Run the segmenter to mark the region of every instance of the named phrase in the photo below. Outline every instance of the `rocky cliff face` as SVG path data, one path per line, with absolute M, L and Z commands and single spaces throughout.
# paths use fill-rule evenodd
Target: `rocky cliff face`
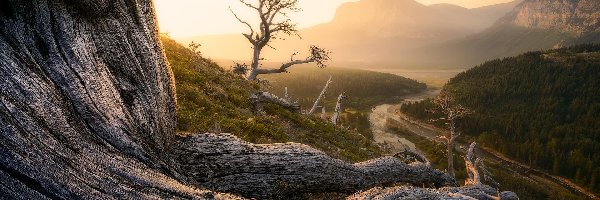
M 595 31 L 600 31 L 600 1 L 596 0 L 555 0 L 551 1 L 543 0 L 526 0 L 515 8 L 515 10 L 510 13 L 503 19 L 502 23 L 515 25 L 528 28 L 537 28 L 562 31 L 567 32 L 581 33 Z

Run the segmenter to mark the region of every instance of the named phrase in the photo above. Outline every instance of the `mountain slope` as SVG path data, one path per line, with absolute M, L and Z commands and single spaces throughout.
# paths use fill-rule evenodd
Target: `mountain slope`
M 537 168 L 544 169 L 551 173 L 569 178 L 592 191 L 600 191 L 600 167 L 600 157 L 596 152 L 600 151 L 600 93 L 600 45 L 586 45 L 540 52 L 534 52 L 515 57 L 487 62 L 455 77 L 445 86 L 445 90 L 450 91 L 456 96 L 457 101 L 474 110 L 476 114 L 460 123 L 460 130 L 477 139 L 480 143 Z M 418 118 L 424 119 L 429 118 L 425 113 L 428 102 L 405 106 L 403 110 Z
M 253 91 L 257 90 L 260 86 L 247 81 L 242 77 L 225 71 L 213 62 L 204 58 L 166 36 L 161 37 L 167 58 L 173 69 L 177 88 L 178 118 L 177 129 L 181 134 L 203 132 L 232 133 L 244 140 L 255 143 L 297 142 L 310 145 L 324 151 L 337 158 L 354 161 L 361 161 L 379 156 L 380 152 L 379 148 L 370 143 L 369 139 L 363 136 L 369 133 L 338 129 L 328 122 L 317 118 L 307 117 L 298 113 L 294 113 L 277 106 L 267 105 L 265 109 L 266 115 L 255 115 L 252 105 L 248 99 Z
M 372 63 L 397 63 L 403 60 L 412 58 L 405 56 L 416 48 L 448 41 L 479 32 L 487 28 L 511 10 L 519 1 L 471 9 L 448 4 L 439 4 L 426 6 L 413 0 L 363 0 L 356 2 L 346 3 L 339 7 L 333 21 L 305 29 L 301 31 L 302 40 L 293 37 L 283 41 L 277 41 L 272 44 L 278 51 L 267 49 L 264 57 L 272 61 L 287 60 L 292 53 L 298 51 L 303 52 L 306 47 L 311 44 L 317 44 L 334 52 L 334 61 L 338 63 L 359 62 Z M 184 42 L 195 41 L 203 44 L 203 51 L 207 56 L 218 59 L 247 60 L 250 54 L 247 42 L 241 34 L 196 37 L 183 40 Z
M 600 4 L 594 0 L 561 0 L 557 1 L 525 0 L 493 26 L 480 33 L 472 35 L 462 39 L 441 45 L 436 45 L 422 49 L 420 52 L 432 52 L 431 60 L 441 60 L 454 65 L 468 66 L 477 64 L 487 60 L 517 55 L 528 51 L 541 50 L 588 43 L 600 43 Z

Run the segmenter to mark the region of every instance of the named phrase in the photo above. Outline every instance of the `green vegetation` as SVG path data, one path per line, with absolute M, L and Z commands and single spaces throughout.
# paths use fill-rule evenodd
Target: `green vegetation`
M 210 60 L 201 57 L 199 53 L 177 44 L 175 41 L 163 36 L 162 41 L 166 54 L 174 73 L 177 87 L 178 119 L 177 131 L 181 134 L 204 132 L 217 132 L 232 133 L 247 141 L 255 143 L 296 142 L 307 144 L 323 151 L 334 157 L 350 161 L 360 161 L 380 156 L 380 149 L 371 143 L 369 139 L 365 137 L 358 131 L 336 128 L 330 123 L 319 118 L 294 113 L 274 105 L 266 105 L 265 110 L 266 114 L 256 116 L 248 99 L 251 92 L 260 89 L 259 85 L 248 82 L 244 78 L 227 72 Z
M 343 104 L 344 111 L 341 116 L 340 122 L 343 126 L 359 132 L 369 139 L 373 138 L 370 127 L 369 114 L 372 108 L 379 104 L 399 102 L 404 95 L 416 93 L 424 91 L 427 87 L 425 84 L 409 79 L 403 77 L 390 74 L 363 70 L 343 68 L 333 68 L 317 69 L 307 66 L 299 66 L 291 69 L 289 74 L 275 74 L 262 76 L 269 82 L 271 92 L 278 95 L 283 96 L 286 86 L 292 99 L 297 100 L 304 110 L 310 109 L 331 75 L 333 81 L 327 91 L 326 97 L 320 104 L 325 106 L 327 112 L 333 112 L 339 95 L 345 91 L 348 97 Z M 317 110 L 316 114 L 320 114 L 321 110 Z
M 569 192 L 559 186 L 548 183 L 542 185 L 535 181 L 525 175 L 519 174 L 506 168 L 504 164 L 490 162 L 487 160 L 483 160 L 494 181 L 490 181 L 484 180 L 484 183 L 497 188 L 501 191 L 512 191 L 518 194 L 521 199 L 582 199 L 574 196 Z M 446 147 L 444 144 L 431 141 L 423 137 L 417 135 L 396 124 L 397 122 L 391 121 L 386 126 L 400 136 L 414 143 L 417 148 L 420 149 L 431 162 L 434 167 L 440 170 L 444 170 L 447 168 Z M 462 183 L 466 178 L 466 170 L 463 158 L 465 151 L 454 154 L 454 159 L 457 182 Z
M 566 177 L 596 193 L 600 192 L 600 118 L 600 45 L 585 45 L 542 52 L 533 52 L 512 58 L 491 61 L 460 74 L 449 82 L 445 88 L 456 96 L 457 101 L 474 110 L 475 114 L 459 123 L 459 130 L 475 138 L 483 145 L 510 156 L 533 167 L 545 170 L 553 174 Z M 425 110 L 433 105 L 426 101 L 404 106 L 401 110 L 418 119 L 425 120 L 431 117 Z
M 316 69 L 305 66 L 300 66 L 291 69 L 289 74 L 276 74 L 263 76 L 272 86 L 271 91 L 276 94 L 283 94 L 286 86 L 292 99 L 297 99 L 300 104 L 304 108 L 310 109 L 330 76 L 333 82 L 330 86 L 327 92 L 327 98 L 322 102 L 328 111 L 332 111 L 335 106 L 337 100 L 337 96 L 343 92 L 347 93 L 348 98 L 344 105 L 345 108 L 351 108 L 360 112 L 368 112 L 375 106 L 379 104 L 386 103 L 398 102 L 402 96 L 416 93 L 424 91 L 427 87 L 425 84 L 403 77 L 390 74 L 363 70 L 331 67 L 323 69 Z

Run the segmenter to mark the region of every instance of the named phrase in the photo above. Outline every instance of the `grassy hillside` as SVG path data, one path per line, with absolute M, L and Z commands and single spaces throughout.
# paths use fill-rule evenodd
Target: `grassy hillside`
M 380 156 L 380 149 L 371 144 L 370 140 L 363 136 L 360 132 L 337 128 L 328 122 L 321 119 L 290 112 L 277 106 L 269 105 L 265 107 L 266 114 L 258 116 L 252 112 L 252 105 L 247 101 L 251 91 L 257 90 L 259 86 L 251 83 L 240 77 L 227 72 L 213 62 L 202 57 L 198 54 L 166 37 L 161 37 L 167 57 L 175 74 L 177 90 L 178 112 L 178 133 L 183 134 L 198 132 L 221 132 L 232 133 L 247 141 L 257 143 L 290 142 L 297 142 L 306 144 L 322 150 L 332 156 L 349 161 L 360 161 L 375 157 Z
M 483 145 L 497 150 L 527 164 L 570 179 L 592 191 L 600 192 L 600 119 L 600 45 L 586 45 L 543 52 L 534 52 L 511 58 L 491 61 L 460 74 L 449 82 L 445 89 L 454 93 L 458 101 L 477 112 L 460 123 L 460 130 L 475 138 Z M 432 105 L 429 101 L 403 106 L 402 110 L 417 118 L 425 119 L 429 117 L 424 110 Z

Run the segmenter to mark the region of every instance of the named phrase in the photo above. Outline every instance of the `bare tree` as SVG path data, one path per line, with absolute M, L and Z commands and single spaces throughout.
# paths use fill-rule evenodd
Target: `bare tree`
M 339 120 L 340 113 L 342 109 L 342 102 L 347 98 L 345 92 L 339 95 L 338 100 L 335 108 L 334 113 L 331 120 L 334 125 L 337 125 L 337 123 Z
M 474 157 L 474 150 L 476 146 L 476 142 L 473 142 L 470 146 L 464 159 L 465 159 L 466 171 L 468 176 L 466 180 L 465 181 L 465 185 L 480 185 L 482 184 L 479 172 L 477 171 L 478 165 L 481 161 L 478 157 L 475 161 L 473 161 Z
M 263 104 L 266 103 L 270 103 L 274 104 L 279 105 L 289 110 L 295 111 L 299 111 L 300 107 L 297 102 L 293 102 L 287 99 L 284 99 L 276 96 L 268 92 L 266 92 L 258 91 L 251 95 L 250 99 L 255 108 L 255 110 L 259 115 L 263 110 Z
M 312 108 L 311 109 L 308 113 L 309 115 L 313 114 L 316 110 L 319 104 L 324 97 L 329 86 L 332 82 L 331 79 L 333 78 L 330 76 L 323 89 L 318 97 L 315 101 Z
M 319 67 L 324 68 L 327 62 L 330 58 L 329 56 L 330 52 L 326 50 L 314 45 L 310 47 L 308 56 L 303 59 L 295 59 L 296 53 L 292 54 L 290 61 L 282 64 L 279 68 L 273 69 L 262 69 L 260 62 L 262 60 L 261 55 L 262 50 L 273 40 L 278 38 L 278 34 L 293 35 L 298 35 L 298 31 L 296 25 L 286 16 L 290 12 L 298 12 L 302 10 L 297 7 L 298 0 L 258 0 L 258 5 L 247 3 L 246 0 L 238 0 L 247 7 L 253 10 L 258 14 L 260 22 L 258 26 L 253 26 L 248 22 L 240 18 L 234 11 L 230 9 L 232 13 L 239 22 L 247 26 L 250 32 L 242 34 L 253 46 L 253 57 L 247 77 L 248 80 L 256 80 L 257 76 L 261 74 L 283 73 L 288 71 L 286 70 L 294 65 L 310 63 L 316 63 Z
M 462 134 L 456 130 L 456 121 L 472 113 L 473 112 L 459 104 L 455 104 L 454 99 L 451 94 L 444 90 L 434 101 L 434 102 L 445 116 L 441 118 L 433 120 L 434 121 L 443 120 L 449 126 L 450 132 L 450 136 L 446 138 L 447 142 L 447 148 L 448 156 L 447 154 L 448 164 L 448 174 L 455 179 L 455 175 L 453 161 L 453 153 L 455 142 L 455 140 Z

